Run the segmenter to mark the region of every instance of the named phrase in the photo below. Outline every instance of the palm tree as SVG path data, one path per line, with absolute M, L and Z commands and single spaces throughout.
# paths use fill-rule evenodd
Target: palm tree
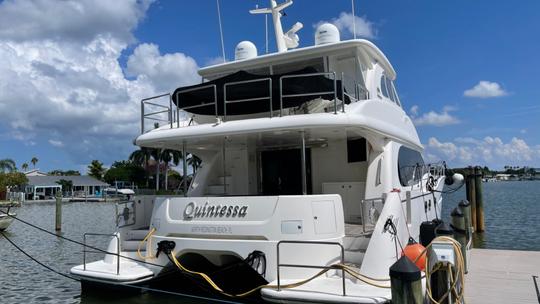
M 188 159 L 187 160 L 188 165 L 192 166 L 193 171 L 192 172 L 194 175 L 200 166 L 202 161 L 200 158 L 193 154 L 190 154 Z
M 163 150 L 160 155 L 160 159 L 164 162 L 165 162 L 165 190 L 169 189 L 168 188 L 168 175 L 169 163 L 172 161 L 175 166 L 177 166 L 182 158 L 182 153 L 179 151 L 167 149 Z
M 102 180 L 105 170 L 103 167 L 103 163 L 97 160 L 93 160 L 89 166 L 88 164 L 88 175 L 94 177 L 99 180 Z
M 139 150 L 133 151 L 129 157 L 129 158 L 133 163 L 144 167 L 146 173 L 148 169 L 148 162 L 152 155 L 152 149 L 144 147 L 141 147 Z M 146 187 L 148 187 L 149 186 L 149 182 L 148 175 L 146 177 Z
M 28 168 L 29 165 L 27 163 L 23 163 L 21 166 L 24 172 L 25 171 L 26 172 Z
M 16 162 L 11 159 L 1 159 L 0 162 L 0 172 L 5 173 L 6 171 L 11 172 L 16 171 Z
M 34 165 L 33 166 L 34 170 L 35 168 L 36 163 L 39 161 L 35 156 L 33 157 L 32 158 L 30 162 Z

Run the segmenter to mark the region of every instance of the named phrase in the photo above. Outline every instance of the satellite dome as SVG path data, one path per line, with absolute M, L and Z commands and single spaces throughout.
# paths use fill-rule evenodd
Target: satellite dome
M 252 58 L 257 57 L 257 49 L 255 45 L 252 42 L 248 41 L 240 41 L 242 42 L 238 43 L 235 49 L 235 60 L 243 60 Z
M 324 23 L 317 27 L 315 34 L 315 45 L 321 45 L 331 43 L 339 42 L 340 40 L 340 34 L 338 29 L 335 25 L 328 23 Z

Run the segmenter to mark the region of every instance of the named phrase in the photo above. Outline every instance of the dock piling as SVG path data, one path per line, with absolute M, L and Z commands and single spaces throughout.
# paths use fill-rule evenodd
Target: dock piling
M 469 167 L 467 171 L 467 174 L 465 179 L 466 183 L 466 197 L 470 204 L 471 221 L 474 232 L 477 228 L 476 203 L 475 178 L 474 170 L 473 167 Z
M 61 231 L 62 211 L 62 195 L 61 191 L 57 191 L 56 196 L 56 200 L 55 219 L 55 230 L 57 231 Z
M 483 232 L 485 230 L 484 215 L 483 197 L 482 188 L 482 167 L 475 167 L 474 174 L 475 192 L 476 214 L 476 226 L 475 230 L 479 232 Z
M 390 267 L 392 303 L 399 304 L 423 304 L 423 296 L 421 274 L 420 270 L 410 259 L 405 256 L 403 256 Z

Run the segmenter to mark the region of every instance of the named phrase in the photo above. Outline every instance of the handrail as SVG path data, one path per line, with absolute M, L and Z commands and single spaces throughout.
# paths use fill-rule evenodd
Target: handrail
M 145 120 L 149 119 L 162 122 L 167 122 L 171 129 L 176 121 L 176 127 L 180 128 L 180 110 L 187 110 L 214 105 L 214 115 L 219 123 L 220 117 L 218 110 L 218 103 L 223 101 L 223 121 L 226 120 L 227 104 L 255 101 L 269 100 L 270 112 L 270 117 L 274 116 L 273 92 L 272 77 L 254 79 L 225 83 L 223 86 L 223 100 L 218 102 L 218 93 L 216 84 L 209 84 L 194 88 L 180 89 L 175 92 L 176 103 L 173 103 L 173 97 L 172 93 L 167 93 L 147 98 L 141 99 L 141 134 L 145 132 Z M 283 99 L 288 98 L 324 95 L 334 95 L 334 114 L 338 113 L 338 78 L 335 71 L 329 72 L 321 72 L 301 74 L 283 75 L 279 77 L 279 117 L 283 116 Z M 315 76 L 325 76 L 333 81 L 333 86 L 332 90 L 293 94 L 284 94 L 283 92 L 287 85 L 283 83 L 288 79 L 297 78 L 317 77 Z M 227 100 L 227 89 L 234 85 L 254 83 L 255 82 L 268 82 L 268 95 L 260 97 L 231 100 Z M 199 104 L 182 106 L 180 95 L 181 93 L 212 89 L 212 96 L 210 101 Z M 355 87 L 354 97 L 349 93 L 345 92 L 344 80 L 348 77 L 341 71 L 341 99 L 341 112 L 345 112 L 345 100 L 346 96 L 352 100 L 358 101 L 362 98 L 369 98 L 369 92 L 360 84 L 353 80 Z M 149 101 L 156 99 L 165 97 L 169 97 L 169 106 Z M 145 106 L 150 106 L 162 108 L 164 110 L 151 112 L 145 112 Z M 167 118 L 155 117 L 157 115 L 164 114 L 167 113 Z
M 145 133 L 145 124 L 144 126 L 145 119 L 148 119 L 160 121 L 165 121 L 169 123 L 171 128 L 173 127 L 172 107 L 172 99 L 170 93 L 167 93 L 159 95 L 142 99 L 141 102 L 141 134 Z M 148 101 L 164 97 L 169 96 L 169 106 L 164 105 L 155 103 Z M 149 105 L 166 109 L 167 110 L 157 111 L 158 112 L 145 113 L 145 105 Z M 159 114 L 163 113 L 168 113 L 168 120 L 162 119 L 163 118 L 150 117 Z
M 115 237 L 117 241 L 117 246 L 116 255 L 115 253 L 117 260 L 117 269 L 116 274 L 119 275 L 120 265 L 120 239 L 117 233 L 113 234 L 92 233 L 84 233 L 83 238 L 83 242 L 84 246 L 83 251 L 83 270 L 86 271 L 86 254 L 87 252 L 92 253 L 99 253 L 99 251 L 90 251 L 86 249 L 86 242 L 87 236 L 102 236 Z
M 215 84 L 208 84 L 210 85 L 201 86 L 201 87 L 185 89 L 177 91 L 176 93 L 177 107 L 176 105 L 177 119 L 177 126 L 179 129 L 180 125 L 180 121 L 179 117 L 180 113 L 180 110 L 183 110 L 197 108 L 206 106 L 214 104 L 216 120 L 219 117 L 218 114 L 217 88 Z M 183 107 L 180 106 L 180 94 L 190 92 L 208 89 L 209 88 L 213 88 L 213 92 L 214 100 L 213 102 L 208 102 L 197 105 L 195 105 Z
M 284 75 L 279 78 L 279 83 L 280 105 L 280 117 L 284 115 L 282 113 L 283 107 L 283 98 L 292 97 L 310 96 L 321 95 L 334 94 L 334 114 L 337 114 L 337 85 L 336 72 L 320 72 L 316 73 L 299 74 L 289 75 Z M 283 79 L 297 78 L 304 77 L 313 77 L 315 76 L 333 76 L 333 91 L 327 91 L 298 94 L 294 94 L 284 95 L 283 92 Z
M 270 117 L 273 117 L 272 96 L 272 78 L 263 78 L 240 81 L 225 83 L 223 87 L 224 91 L 224 97 L 223 95 L 224 103 L 224 110 L 223 121 L 226 121 L 226 109 L 228 103 L 237 103 L 251 101 L 256 101 L 269 99 L 270 113 Z M 268 81 L 268 85 L 269 89 L 268 96 L 259 97 L 233 100 L 227 100 L 227 86 L 233 86 L 241 84 L 245 84 L 259 82 L 265 82 Z
M 281 288 L 280 279 L 280 268 L 283 267 L 300 268 L 323 269 L 341 269 L 342 273 L 342 290 L 343 296 L 346 296 L 345 277 L 345 269 L 332 266 L 304 265 L 294 264 L 280 264 L 280 248 L 279 250 L 281 244 L 303 244 L 320 245 L 324 245 L 339 246 L 341 251 L 341 264 L 344 264 L 344 249 L 343 245 L 337 242 L 313 241 L 301 241 L 287 240 L 283 240 L 278 242 L 276 247 L 277 253 L 277 289 L 279 292 Z

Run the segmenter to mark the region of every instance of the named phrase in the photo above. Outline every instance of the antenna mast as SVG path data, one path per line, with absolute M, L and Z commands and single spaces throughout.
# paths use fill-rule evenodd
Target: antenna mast
M 218 15 L 219 26 L 220 32 L 221 44 L 222 50 L 223 62 L 226 62 L 226 58 L 224 44 L 224 40 L 222 26 L 221 16 L 220 9 L 219 0 L 216 0 L 217 9 Z
M 356 33 L 355 16 L 355 11 L 354 0 L 351 0 L 352 12 L 353 29 L 353 38 L 356 39 Z
M 287 7 L 293 4 L 293 0 L 287 0 L 281 4 L 277 4 L 275 0 L 270 0 L 270 8 L 265 8 L 250 10 L 250 14 L 272 14 L 272 17 L 275 31 L 276 41 L 278 52 L 284 52 L 288 49 L 297 47 L 299 43 L 299 39 L 295 32 L 299 31 L 303 27 L 302 23 L 298 22 L 286 33 L 283 32 L 281 21 L 282 14 L 281 11 Z

